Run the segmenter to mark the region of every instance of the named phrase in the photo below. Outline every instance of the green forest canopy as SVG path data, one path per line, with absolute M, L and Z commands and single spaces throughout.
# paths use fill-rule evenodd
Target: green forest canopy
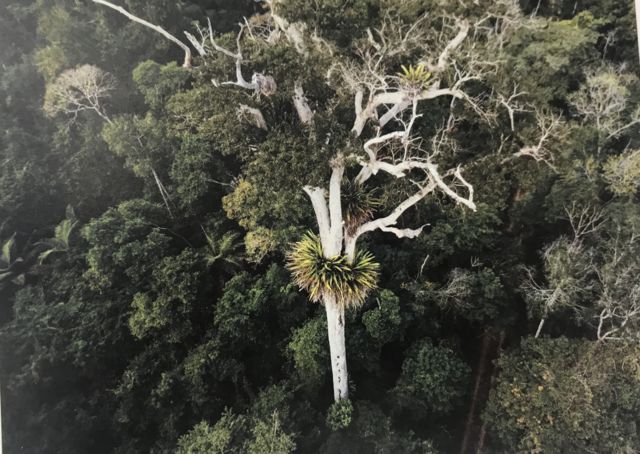
M 0 376 L 4 450 L 8 453 L 261 453 L 640 452 L 640 203 L 640 79 L 633 4 L 627 0 L 470 1 L 410 0 L 245 0 L 119 0 L 113 2 L 185 42 L 193 54 L 190 67 L 183 67 L 184 50 L 169 39 L 109 8 L 89 0 L 0 0 Z M 418 190 L 426 193 L 388 225 L 364 230 L 352 257 L 346 248 L 329 255 L 310 200 L 316 187 L 330 189 L 330 181 L 339 185 L 340 227 L 346 241 L 368 223 L 389 215 Z M 349 391 L 332 400 L 336 376 L 327 335 L 327 304 L 339 301 L 344 318 Z M 368 108 L 381 92 L 395 99 Z

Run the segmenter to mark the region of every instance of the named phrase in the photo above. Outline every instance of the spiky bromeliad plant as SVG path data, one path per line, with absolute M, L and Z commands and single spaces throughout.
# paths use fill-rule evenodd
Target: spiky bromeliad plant
M 351 180 L 346 180 L 342 186 L 341 199 L 342 197 L 342 204 L 345 213 L 344 218 L 346 228 L 348 234 L 352 235 L 359 226 L 372 218 L 375 210 L 381 203 L 379 198 L 377 198 L 373 191 L 366 190 L 363 185 Z
M 423 63 L 416 66 L 410 65 L 408 68 L 401 64 L 402 71 L 397 74 L 401 81 L 402 85 L 409 89 L 421 89 L 426 86 L 432 75 L 425 67 Z
M 319 237 L 308 231 L 299 242 L 295 243 L 292 250 L 288 256 L 288 268 L 292 273 L 296 284 L 302 289 L 308 291 L 312 301 L 317 302 L 321 301 L 324 296 L 333 296 L 338 304 L 344 307 L 358 306 L 364 302 L 368 293 L 376 288 L 379 271 L 379 265 L 374 259 L 373 255 L 368 252 L 358 252 L 351 264 L 344 255 L 328 258 L 324 257 Z

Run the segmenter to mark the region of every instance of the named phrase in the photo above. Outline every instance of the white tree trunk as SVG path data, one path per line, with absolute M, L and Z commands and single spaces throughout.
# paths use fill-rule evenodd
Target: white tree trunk
M 544 317 L 542 317 L 540 321 L 534 337 L 537 338 L 540 336 L 543 326 L 546 320 L 546 316 Z
M 336 303 L 335 299 L 327 296 L 324 301 L 326 311 L 331 363 L 333 380 L 334 398 L 336 402 L 348 398 L 348 378 L 345 339 L 345 319 L 344 308 Z
M 329 200 L 327 205 L 326 191 L 320 188 L 308 186 L 304 188 L 311 200 L 319 228 L 319 234 L 324 256 L 328 258 L 334 257 L 342 253 L 343 245 L 343 220 L 341 202 L 341 185 L 344 168 L 343 156 L 338 156 L 332 162 L 332 172 L 329 191 Z M 334 394 L 335 402 L 348 398 L 348 380 L 345 335 L 345 313 L 344 306 L 338 304 L 334 296 L 324 295 L 323 300 L 327 317 L 327 328 L 330 352 Z M 355 239 L 352 246 L 355 252 Z

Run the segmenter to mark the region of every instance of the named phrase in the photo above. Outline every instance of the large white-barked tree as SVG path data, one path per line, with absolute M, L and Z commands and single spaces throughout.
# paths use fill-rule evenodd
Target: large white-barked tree
M 370 254 L 358 249 L 358 241 L 364 235 L 378 230 L 409 239 L 418 237 L 425 226 L 402 227 L 401 222 L 404 214 L 430 195 L 439 194 L 465 209 L 476 211 L 473 184 L 465 179 L 461 163 L 455 163 L 459 148 L 454 133 L 462 116 L 472 116 L 491 124 L 498 112 L 508 117 L 514 130 L 514 115 L 527 111 L 519 103 L 517 87 L 511 86 L 507 95 L 500 95 L 500 87 L 492 87 L 490 81 L 499 68 L 503 43 L 511 32 L 525 23 L 515 1 L 503 0 L 452 7 L 452 13 L 435 15 L 425 11 L 409 19 L 391 10 L 382 13 L 378 26 L 361 30 L 362 39 L 347 54 L 333 44 L 330 37 L 320 35 L 307 24 L 287 20 L 285 2 L 263 2 L 267 12 L 255 20 L 241 22 L 234 49 L 219 44 L 210 23 L 193 34 L 185 31 L 185 41 L 106 0 L 92 0 L 115 10 L 170 39 L 185 51 L 185 67 L 194 69 L 222 56 L 235 66 L 234 77 L 229 81 L 210 80 L 221 90 L 239 88 L 252 93 L 251 103 L 237 103 L 237 120 L 263 131 L 270 131 L 270 119 L 265 109 L 271 96 L 286 88 L 296 118 L 288 120 L 291 130 L 315 136 L 319 148 L 332 147 L 332 155 L 326 164 L 330 171 L 328 185 L 308 185 L 303 187 L 311 202 L 317 223 L 317 234 L 310 233 L 293 246 L 289 254 L 289 266 L 298 285 L 309 291 L 312 300 L 323 303 L 326 313 L 335 401 L 347 400 L 349 392 L 345 340 L 345 310 L 361 303 L 376 286 L 379 267 Z M 242 50 L 247 46 L 253 52 L 283 44 L 295 49 L 302 61 L 321 62 L 325 82 L 335 96 L 335 102 L 319 102 L 310 97 L 304 80 L 292 72 L 287 82 L 270 76 L 268 67 L 247 77 L 243 68 L 250 60 Z M 328 116 L 346 98 L 352 107 L 351 132 L 337 139 L 330 132 L 315 130 L 318 115 Z M 397 179 L 408 181 L 411 188 L 388 213 L 383 211 L 372 190 L 392 183 Z M 543 138 L 538 146 L 525 146 L 513 133 L 512 144 L 521 147 L 519 156 L 533 156 L 531 150 L 543 153 Z M 424 118 L 433 105 L 439 121 L 435 127 L 424 128 Z M 463 10 L 465 19 L 455 13 L 456 8 Z M 195 50 L 200 60 L 192 58 L 191 47 Z M 317 111 L 323 105 L 327 112 Z

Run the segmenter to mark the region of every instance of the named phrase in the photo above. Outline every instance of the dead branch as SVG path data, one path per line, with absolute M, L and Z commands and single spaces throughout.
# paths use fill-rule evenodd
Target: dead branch
M 263 115 L 259 109 L 250 107 L 244 104 L 240 104 L 238 111 L 238 115 L 239 119 L 245 119 L 251 124 L 261 129 L 265 130 L 269 129 Z
M 385 229 L 390 230 L 387 228 L 394 226 L 405 211 L 416 204 L 423 199 L 437 187 L 436 182 L 431 182 L 425 186 L 420 188 L 416 193 L 406 199 L 393 210 L 392 213 L 385 217 L 373 220 L 366 223 L 359 227 L 353 237 L 353 242 L 360 236 L 365 233 L 380 229 Z
M 429 62 L 426 63 L 429 70 L 435 73 L 439 73 L 444 71 L 450 63 L 450 56 L 463 42 L 466 38 L 469 32 L 470 26 L 469 22 L 466 20 L 456 20 L 456 25 L 458 26 L 459 30 L 457 34 L 445 47 L 438 58 L 436 66 Z
M 532 158 L 538 162 L 542 162 L 554 171 L 557 171 L 553 163 L 553 156 L 547 145 L 553 138 L 557 137 L 562 125 L 562 118 L 560 114 L 554 114 L 548 111 L 544 111 L 536 109 L 535 113 L 538 127 L 540 133 L 537 144 L 525 146 L 511 156 L 501 161 L 504 163 L 512 159 L 526 156 Z
M 71 117 L 71 122 L 75 121 L 80 113 L 84 111 L 93 111 L 110 124 L 111 122 L 105 111 L 103 102 L 116 87 L 115 80 L 112 75 L 93 65 L 83 65 L 77 68 L 67 70 L 60 74 L 57 79 L 48 86 L 45 97 L 44 111 L 51 116 L 63 114 Z
M 528 110 L 518 102 L 517 98 L 518 98 L 526 94 L 526 92 L 518 92 L 517 88 L 517 84 L 514 84 L 513 92 L 507 99 L 503 95 L 499 95 L 498 100 L 500 104 L 507 110 L 510 122 L 511 131 L 515 131 L 515 114 L 521 112 L 525 112 Z
M 303 87 L 298 80 L 295 84 L 294 91 L 293 102 L 299 118 L 302 123 L 306 125 L 310 125 L 314 123 L 313 122 L 314 113 L 309 106 L 308 101 L 304 93 Z
M 200 40 L 186 31 L 185 35 L 203 57 L 209 55 L 209 48 L 216 52 L 221 53 L 235 60 L 235 65 L 236 81 L 227 81 L 220 83 L 213 81 L 214 85 L 234 85 L 246 89 L 254 91 L 257 95 L 271 96 L 276 92 L 277 86 L 273 77 L 266 75 L 257 72 L 253 74 L 250 82 L 245 79 L 243 75 L 242 68 L 243 57 L 242 52 L 241 41 L 245 32 L 249 28 L 246 23 L 240 24 L 240 29 L 236 38 L 236 45 L 237 49 L 235 53 L 217 44 L 210 19 L 207 19 L 209 28 L 205 31 L 199 28 Z
M 159 33 L 167 39 L 178 45 L 183 50 L 185 54 L 183 65 L 186 68 L 190 68 L 192 64 L 192 56 L 191 49 L 184 43 L 173 35 L 168 32 L 163 28 L 161 26 L 155 25 L 139 17 L 134 15 L 123 8 L 105 0 L 91 0 L 95 3 L 104 5 L 122 14 L 131 20 L 147 27 Z
M 579 208 L 575 202 L 574 202 L 570 208 L 566 207 L 564 209 L 573 231 L 574 238 L 574 242 L 579 241 L 584 237 L 597 231 L 603 226 L 604 220 L 602 212 L 598 209 L 587 206 Z
M 636 109 L 628 119 L 626 113 L 631 95 L 629 88 L 630 78 L 628 74 L 624 73 L 622 67 L 607 66 L 597 70 L 589 71 L 586 75 L 586 84 L 577 92 L 572 95 L 570 99 L 579 114 L 583 117 L 584 121 L 594 125 L 600 131 L 605 134 L 604 141 L 614 138 L 627 129 L 640 123 L 640 110 Z

